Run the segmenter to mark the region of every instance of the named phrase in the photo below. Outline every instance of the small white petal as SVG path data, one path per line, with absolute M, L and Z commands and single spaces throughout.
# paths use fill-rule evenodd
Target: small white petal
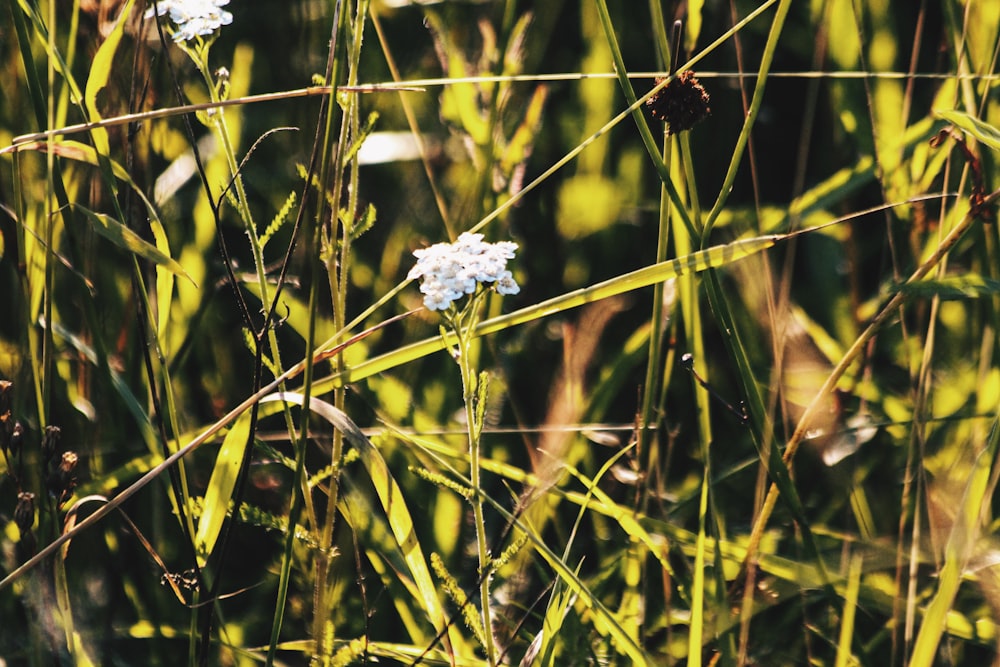
M 496 282 L 496 288 L 498 293 L 508 295 L 518 294 L 520 290 L 519 286 L 509 274 Z

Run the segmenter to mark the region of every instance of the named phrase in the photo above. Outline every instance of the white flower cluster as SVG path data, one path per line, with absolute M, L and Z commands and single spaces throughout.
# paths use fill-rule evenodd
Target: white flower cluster
M 209 35 L 223 25 L 229 25 L 233 19 L 232 13 L 219 8 L 228 4 L 230 0 L 158 0 L 155 4 L 146 11 L 145 18 L 149 19 L 155 15 L 162 16 L 169 13 L 170 19 L 176 27 L 173 37 L 174 42 L 191 41 L 196 37 Z
M 427 248 L 413 251 L 418 260 L 408 274 L 408 279 L 422 278 L 420 290 L 424 295 L 424 305 L 431 310 L 445 310 L 454 301 L 466 294 L 472 294 L 479 283 L 493 283 L 499 294 L 516 294 L 521 290 L 506 267 L 507 259 L 512 259 L 518 246 L 513 242 L 485 243 L 482 234 L 465 232 L 453 243 L 438 243 Z

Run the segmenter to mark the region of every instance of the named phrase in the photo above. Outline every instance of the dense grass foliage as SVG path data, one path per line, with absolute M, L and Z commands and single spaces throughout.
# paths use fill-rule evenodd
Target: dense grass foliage
M 582 2 L 339 0 L 279 3 L 212 0 L 8 1 L 0 31 L 0 665 L 426 664 L 447 665 L 998 665 L 1000 582 L 994 496 L 1000 475 L 1000 258 L 994 198 L 1000 118 L 995 89 L 1000 42 L 1000 7 L 985 0 Z

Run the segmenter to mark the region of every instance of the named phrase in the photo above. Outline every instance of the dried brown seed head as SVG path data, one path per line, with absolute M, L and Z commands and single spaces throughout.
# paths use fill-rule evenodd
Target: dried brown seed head
M 653 96 L 646 103 L 654 117 L 666 123 L 667 134 L 675 134 L 688 130 L 711 113 L 709 105 L 710 99 L 708 94 L 692 71 L 688 70 L 681 73 Z M 664 80 L 658 77 L 657 85 Z

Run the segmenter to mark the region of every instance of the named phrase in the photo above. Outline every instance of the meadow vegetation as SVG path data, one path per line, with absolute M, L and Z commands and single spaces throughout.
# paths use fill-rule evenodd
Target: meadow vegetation
M 724 2 L 265 0 L 8 0 L 0 31 L 0 665 L 761 665 L 976 666 L 1000 663 L 1000 522 L 992 515 L 1000 472 L 1000 251 L 996 213 L 1000 4 L 983 0 L 731 0 Z

